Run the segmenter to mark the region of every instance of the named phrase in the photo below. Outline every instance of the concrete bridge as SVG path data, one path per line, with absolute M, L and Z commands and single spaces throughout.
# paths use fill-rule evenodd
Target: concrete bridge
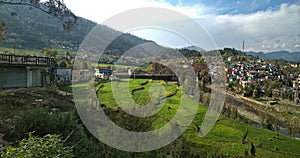
M 54 58 L 31 56 L 14 55 L 0 54 L 0 88 L 12 88 L 35 87 L 40 87 L 50 85 L 54 81 L 55 73 L 53 69 L 56 65 Z

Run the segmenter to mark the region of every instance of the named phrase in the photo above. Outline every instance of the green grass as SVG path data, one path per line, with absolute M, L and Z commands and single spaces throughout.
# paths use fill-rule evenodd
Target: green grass
M 117 64 L 107 64 L 103 63 L 97 64 L 98 63 L 93 63 L 92 66 L 102 68 L 109 68 L 113 69 L 117 71 L 123 71 L 123 72 L 128 70 L 129 69 L 133 69 L 137 70 L 148 71 L 148 67 L 146 66 L 135 66 L 137 67 L 132 66 Z
M 66 85 L 64 86 L 60 86 L 58 89 L 65 92 L 70 93 L 72 93 L 72 85 Z
M 15 50 L 12 48 L 10 48 L 0 47 L 0 53 L 16 54 L 17 55 L 35 55 L 39 56 L 37 55 L 41 56 L 42 55 L 41 51 L 37 50 L 31 50 L 19 49 L 15 49 Z
M 0 54 L 3 53 L 19 55 L 32 55 L 41 56 L 45 56 L 42 52 L 42 50 L 33 50 L 21 49 L 17 49 L 2 47 L 0 47 Z M 69 52 L 71 56 L 76 56 L 77 52 L 75 51 L 60 49 L 54 49 L 58 52 L 58 56 L 61 56 L 65 55 L 66 50 L 67 51 Z
M 258 98 L 250 97 L 250 98 L 260 102 L 264 104 L 267 104 L 268 102 L 268 100 L 260 98 Z
M 297 157 L 296 154 L 300 154 L 300 144 L 299 140 L 294 139 L 286 137 L 287 136 L 280 135 L 280 139 L 275 139 L 276 133 L 266 130 L 253 127 L 246 124 L 231 120 L 227 118 L 223 118 L 223 119 L 216 123 L 216 124 L 206 137 L 200 138 L 195 130 L 193 123 L 185 133 L 184 136 L 190 141 L 194 142 L 196 144 L 200 142 L 206 144 L 210 151 L 217 149 L 219 149 L 221 153 L 226 154 L 230 153 L 231 156 L 243 155 L 245 149 L 249 150 L 249 143 L 241 144 L 241 140 L 242 136 L 248 128 L 248 133 L 247 142 L 252 141 L 256 147 L 257 152 L 256 153 L 258 157 L 274 157 L 272 156 L 279 157 Z M 278 147 L 281 153 L 275 153 L 275 147 Z M 261 144 L 262 148 L 258 148 L 259 144 Z M 265 151 L 269 153 L 268 155 L 265 155 Z M 295 154 L 290 156 L 288 153 Z
M 285 108 L 291 109 L 296 111 L 300 111 L 300 106 L 296 106 L 287 104 L 280 103 L 275 105 L 281 106 Z
M 132 66 L 123 65 L 117 64 L 109 64 L 101 63 L 97 65 L 99 66 L 97 67 L 103 68 L 107 68 L 108 67 L 117 69 L 121 68 L 119 69 L 125 69 L 132 68 Z
M 256 157 L 300 157 L 300 141 L 295 139 L 280 135 L 279 139 L 275 139 L 276 133 L 268 130 L 258 128 L 221 116 L 220 118 L 206 137 L 200 137 L 197 128 L 201 126 L 202 121 L 205 115 L 207 108 L 199 104 L 197 113 L 191 125 L 186 130 L 183 135 L 192 145 L 192 152 L 209 152 L 210 154 L 217 153 L 224 155 L 237 156 L 243 156 L 246 149 L 249 153 L 250 146 L 249 141 L 253 142 L 256 147 Z M 187 115 L 190 109 L 180 109 L 179 105 L 181 96 L 180 88 L 178 92 L 175 96 L 166 99 L 165 103 L 161 110 L 156 114 L 159 116 L 153 123 L 153 128 L 156 129 L 166 125 L 170 119 L 172 119 L 177 112 L 181 112 Z M 143 90 L 138 91 L 133 94 L 130 93 L 132 89 L 140 87 L 140 84 L 148 80 L 140 80 L 128 80 L 120 85 L 120 91 L 129 81 L 129 88 L 130 92 L 126 94 L 122 97 L 130 97 L 137 103 L 150 103 L 149 95 L 149 91 L 152 85 L 162 82 L 160 81 L 154 81 L 145 85 Z M 111 83 L 105 83 L 99 94 L 99 99 L 101 103 L 111 108 L 115 108 L 119 107 L 112 94 L 111 87 Z M 178 89 L 176 84 L 164 84 L 163 86 L 167 93 L 171 92 L 176 89 Z M 241 144 L 241 138 L 248 128 L 248 135 L 245 144 Z M 276 146 L 280 150 L 275 151 Z

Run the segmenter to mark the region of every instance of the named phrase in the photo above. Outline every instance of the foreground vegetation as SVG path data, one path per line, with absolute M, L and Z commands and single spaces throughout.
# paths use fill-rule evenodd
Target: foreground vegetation
M 21 149 L 26 145 L 26 150 L 31 151 L 30 154 L 34 154 L 35 146 L 40 144 L 42 146 L 46 143 L 55 144 L 53 148 L 42 147 L 41 151 L 45 150 L 50 151 L 54 149 L 61 149 L 61 154 L 65 154 L 72 157 L 208 157 L 224 156 L 229 157 L 244 156 L 271 157 L 300 157 L 300 142 L 298 140 L 281 135 L 268 130 L 256 128 L 229 118 L 221 116 L 212 130 L 206 137 L 198 137 L 198 132 L 205 114 L 207 107 L 199 104 L 198 111 L 194 120 L 183 135 L 174 142 L 161 149 L 144 153 L 132 153 L 120 151 L 112 148 L 100 142 L 91 135 L 84 126 L 77 113 L 72 101 L 66 96 L 62 96 L 49 89 L 34 88 L 32 89 L 24 89 L 0 91 L 0 144 L 4 144 L 1 155 L 3 157 L 10 157 L 6 155 L 21 153 Z M 129 88 L 130 94 L 134 101 L 142 106 L 151 102 L 148 91 L 157 84 L 161 84 L 166 90 L 164 93 L 168 95 L 177 89 L 177 93 L 167 98 L 164 105 L 157 115 L 143 119 L 133 117 L 118 109 L 111 91 L 111 82 L 97 84 L 99 99 L 107 115 L 118 125 L 134 131 L 147 131 L 159 128 L 164 125 L 174 116 L 178 109 L 181 93 L 180 88 L 174 83 L 167 83 L 163 81 L 152 81 L 139 79 L 141 80 L 127 80 L 130 84 Z M 159 96 L 160 92 L 153 94 Z M 84 85 L 76 86 L 82 88 Z

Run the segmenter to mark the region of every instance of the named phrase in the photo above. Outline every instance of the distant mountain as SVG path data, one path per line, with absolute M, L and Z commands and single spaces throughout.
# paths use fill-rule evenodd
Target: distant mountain
M 300 52 L 295 52 L 291 53 L 287 51 L 279 51 L 277 52 L 264 53 L 262 52 L 246 52 L 247 55 L 251 55 L 255 57 L 258 57 L 262 59 L 277 60 L 282 59 L 287 61 L 300 62 Z
M 195 46 L 188 46 L 181 49 L 187 49 L 193 51 L 202 52 L 203 51 L 207 51 L 205 49 Z
M 71 29 L 68 33 L 63 30 L 63 25 L 61 21 L 55 18 L 44 13 L 39 10 L 25 6 L 9 5 L 0 5 L 0 18 L 6 23 L 7 27 L 6 33 L 7 39 L 4 41 L 0 42 L 0 46 L 8 47 L 12 47 L 25 49 L 38 49 L 40 50 L 44 48 L 65 48 L 75 50 L 77 50 L 80 45 L 86 36 L 97 24 L 89 20 L 79 17 L 76 26 Z M 149 42 L 148 40 L 145 40 L 129 34 L 123 34 L 112 42 L 107 49 L 110 52 L 120 53 L 126 51 L 130 48 L 138 44 Z M 110 28 L 105 26 L 100 26 L 106 28 L 110 32 L 117 32 Z

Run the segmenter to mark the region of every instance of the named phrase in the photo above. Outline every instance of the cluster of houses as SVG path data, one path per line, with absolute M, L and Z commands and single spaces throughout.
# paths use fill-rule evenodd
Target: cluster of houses
M 246 88 L 252 84 L 257 85 L 255 84 L 263 85 L 266 80 L 278 80 L 282 82 L 288 77 L 292 80 L 292 87 L 282 87 L 279 89 L 273 89 L 273 96 L 278 96 L 283 95 L 280 93 L 286 93 L 290 91 L 292 92 L 294 97 L 294 101 L 298 103 L 299 101 L 300 75 L 296 75 L 292 73 L 288 76 L 283 75 L 281 71 L 278 66 L 264 61 L 265 60 L 259 59 L 257 60 L 250 60 L 246 62 L 228 62 L 228 63 L 225 70 L 226 72 L 227 78 L 227 82 L 230 83 L 236 83 L 238 80 L 238 84 L 240 84 L 242 88 Z M 261 92 L 265 92 L 264 88 L 262 85 L 260 88 Z
M 93 70 L 95 71 L 91 71 L 88 69 L 73 70 L 70 68 L 57 68 L 56 71 L 56 80 L 58 84 L 70 84 L 72 81 L 73 83 L 80 82 L 88 81 L 93 77 L 94 77 L 99 80 L 109 80 L 113 72 L 111 69 L 103 68 L 97 68 Z
M 58 67 L 53 58 L 44 57 L 12 55 L 0 54 L 0 88 L 9 88 L 32 87 L 40 87 L 57 84 L 60 85 L 64 85 L 79 82 L 89 81 L 91 78 L 95 78 L 99 80 L 109 80 L 113 74 L 113 70 L 106 68 L 96 68 L 92 70 L 86 69 L 75 69 Z M 292 80 L 292 86 L 279 89 L 274 89 L 273 96 L 279 95 L 283 92 L 292 90 L 294 94 L 294 99 L 299 101 L 300 75 L 292 74 L 292 73 L 288 76 L 284 76 L 278 66 L 264 61 L 260 59 L 240 62 L 232 62 L 228 58 L 228 63 L 225 69 L 228 83 L 238 83 L 244 88 L 252 84 L 256 84 L 263 85 L 266 80 L 275 80 L 284 81 L 287 77 Z M 212 65 L 211 70 L 211 75 L 218 77 L 221 70 L 222 65 Z M 195 63 L 193 59 L 189 61 L 181 61 L 180 65 L 184 68 L 188 68 Z M 127 57 L 121 62 L 129 62 L 134 59 Z M 132 75 L 130 68 L 126 74 L 128 75 Z M 261 91 L 264 92 L 263 86 L 261 86 Z
M 226 68 L 225 70 L 227 75 L 227 79 L 228 83 L 237 81 L 238 80 L 243 87 L 245 87 L 255 82 L 256 83 L 261 83 L 269 79 L 277 79 L 281 80 L 285 78 L 284 77 L 281 73 L 281 72 L 277 66 L 270 63 L 267 63 L 263 60 L 260 59 L 256 61 L 252 60 L 248 62 L 229 63 Z

